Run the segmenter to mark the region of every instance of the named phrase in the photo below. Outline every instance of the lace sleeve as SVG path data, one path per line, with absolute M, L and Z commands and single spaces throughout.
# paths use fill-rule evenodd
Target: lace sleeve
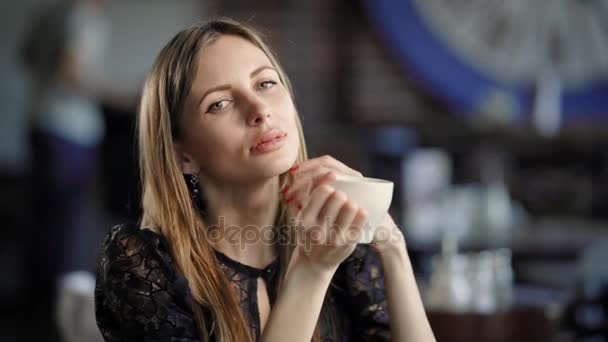
M 390 333 L 388 309 L 384 283 L 384 275 L 380 257 L 371 245 L 360 244 L 348 258 L 340 265 L 342 277 L 339 282 L 343 288 L 344 304 L 349 316 L 353 329 L 353 336 L 360 341 L 390 341 Z
M 95 291 L 96 315 L 98 325 L 105 341 L 139 341 L 154 342 L 166 341 L 193 342 L 200 341 L 196 323 L 189 301 L 190 297 L 185 279 L 178 274 L 168 254 L 159 249 L 159 239 L 136 228 L 131 230 L 118 226 L 113 229 L 104 242 L 97 272 L 97 281 Z

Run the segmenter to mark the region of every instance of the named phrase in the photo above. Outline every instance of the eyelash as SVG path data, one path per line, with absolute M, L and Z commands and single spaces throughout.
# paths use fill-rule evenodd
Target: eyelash
M 259 86 L 260 86 L 261 89 L 266 90 L 272 88 L 275 84 L 276 86 L 277 82 L 272 80 L 264 80 L 266 81 L 262 81 Z M 214 109 L 213 107 L 221 103 L 230 100 L 224 99 L 221 100 L 214 103 L 213 103 L 208 107 L 207 112 L 215 112 L 224 108 L 225 107 Z M 265 87 L 263 85 L 265 84 L 270 84 L 273 86 L 269 87 Z
M 224 108 L 225 107 L 214 109 L 213 107 L 223 102 L 228 101 L 227 99 L 223 99 L 214 103 L 213 103 L 208 107 L 207 112 L 215 112 Z
M 260 83 L 260 87 L 263 89 L 270 89 L 268 88 L 264 88 L 263 85 L 267 83 L 269 83 L 273 85 L 273 86 L 277 84 L 278 83 L 272 80 L 267 80 L 265 81 L 264 81 Z

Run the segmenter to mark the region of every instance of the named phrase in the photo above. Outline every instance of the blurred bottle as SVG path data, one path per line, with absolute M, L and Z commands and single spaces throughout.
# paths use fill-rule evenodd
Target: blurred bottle
M 562 119 L 561 106 L 561 80 L 556 70 L 550 66 L 540 72 L 536 84 L 536 94 L 533 112 L 533 122 L 534 126 L 539 133 L 544 136 L 551 137 L 559 133 Z
M 452 312 L 464 312 L 488 314 L 500 311 L 508 311 L 512 303 L 513 273 L 511 265 L 511 255 L 509 249 L 490 250 L 474 253 L 461 254 L 455 253 L 453 248 L 455 239 L 450 238 L 448 233 L 444 237 L 443 253 L 432 258 L 433 272 L 427 298 L 427 304 L 430 309 L 434 310 Z
M 451 182 L 452 165 L 449 155 L 443 150 L 436 148 L 426 148 L 413 151 L 409 156 L 403 160 L 403 171 L 402 181 L 404 188 L 402 194 L 405 206 L 403 222 L 406 222 L 406 236 L 413 241 L 424 244 L 435 243 L 441 239 L 442 230 L 445 225 L 443 211 L 445 197 Z
M 468 263 L 465 255 L 455 255 L 451 257 L 445 257 L 437 256 L 432 259 L 433 270 L 430 287 L 428 293 L 427 302 L 430 309 L 438 311 L 457 312 L 466 312 L 470 311 L 470 304 L 473 293 L 467 276 L 467 267 Z
M 481 242 L 488 246 L 505 246 L 510 238 L 513 221 L 513 208 L 505 179 L 505 162 L 500 149 L 495 147 L 487 147 L 481 151 L 481 180 L 484 188 L 481 209 L 482 210 L 479 225 Z
M 608 341 L 608 268 L 605 263 L 608 256 L 608 241 L 599 241 L 585 251 L 580 260 L 578 270 L 578 280 L 575 300 L 569 305 L 564 316 L 566 326 L 574 331 L 577 337 L 577 341 Z
M 494 289 L 496 296 L 497 308 L 504 311 L 509 309 L 512 305 L 513 299 L 513 286 L 514 280 L 512 264 L 512 254 L 510 249 L 506 248 L 501 248 L 494 251 L 493 256 L 493 263 L 492 268 L 494 272 Z

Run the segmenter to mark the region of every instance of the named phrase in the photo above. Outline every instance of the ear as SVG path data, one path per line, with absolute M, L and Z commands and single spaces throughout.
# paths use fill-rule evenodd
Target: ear
M 197 174 L 200 169 L 198 164 L 185 150 L 183 145 L 178 142 L 174 142 L 174 153 L 177 164 L 181 171 L 185 174 Z

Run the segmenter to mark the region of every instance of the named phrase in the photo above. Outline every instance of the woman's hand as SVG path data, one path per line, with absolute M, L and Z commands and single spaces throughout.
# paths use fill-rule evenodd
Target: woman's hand
M 387 213 L 380 224 L 376 229 L 373 240 L 371 244 L 383 258 L 391 254 L 406 253 L 406 246 L 405 239 L 402 232 L 389 214 Z
M 343 163 L 328 155 L 321 157 L 310 159 L 291 169 L 290 172 L 293 177 L 292 182 L 282 190 L 285 199 L 288 204 L 293 204 L 294 207 L 303 206 L 303 200 L 306 199 L 315 188 L 323 184 L 327 184 L 331 181 L 325 177 L 331 170 L 335 175 L 339 174 L 360 177 L 364 176 L 361 173 L 347 166 Z
M 307 196 L 316 188 L 324 184 L 330 184 L 336 178 L 330 178 L 327 174 L 331 171 L 335 174 L 363 177 L 361 173 L 349 167 L 343 163 L 328 155 L 308 160 L 304 162 L 296 168 L 291 171 L 294 179 L 292 183 L 286 187 L 283 191 L 285 201 L 294 209 L 302 208 L 305 204 Z M 387 213 L 382 222 L 375 232 L 372 245 L 381 255 L 391 252 L 403 252 L 406 248 L 403 234 L 390 215 Z
M 289 188 L 284 192 L 284 200 L 288 205 L 288 209 L 296 221 L 298 242 L 296 251 L 299 259 L 312 268 L 314 272 L 322 274 L 333 274 L 341 262 L 347 258 L 355 248 L 364 225 L 368 218 L 368 213 L 347 197 L 345 193 L 330 186 L 338 173 L 361 176 L 359 172 L 351 169 L 329 156 L 319 158 L 311 159 L 301 164 L 293 174 L 294 180 Z

